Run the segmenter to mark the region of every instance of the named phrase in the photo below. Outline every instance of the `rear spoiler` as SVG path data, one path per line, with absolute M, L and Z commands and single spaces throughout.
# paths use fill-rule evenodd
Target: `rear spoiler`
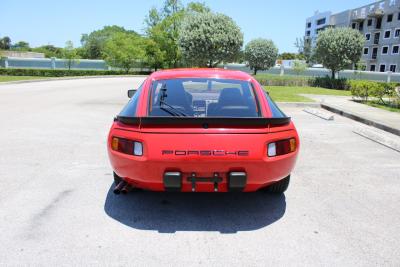
M 234 126 L 241 127 L 246 126 L 261 127 L 286 125 L 290 123 L 291 119 L 290 117 L 274 118 L 237 118 L 215 117 L 134 117 L 118 116 L 114 119 L 124 124 L 133 125 L 137 125 L 146 126 L 150 125 L 155 126 L 173 126 L 194 125 L 198 125 L 204 128 L 219 126 Z

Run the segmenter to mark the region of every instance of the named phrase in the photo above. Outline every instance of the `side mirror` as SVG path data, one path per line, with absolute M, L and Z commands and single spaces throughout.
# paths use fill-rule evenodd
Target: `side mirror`
M 131 89 L 127 91 L 127 94 L 129 98 L 132 98 L 136 92 L 138 90 L 135 89 Z

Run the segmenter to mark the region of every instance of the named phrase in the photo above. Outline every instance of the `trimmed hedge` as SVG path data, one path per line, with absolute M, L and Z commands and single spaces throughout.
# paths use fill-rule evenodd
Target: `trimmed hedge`
M 320 87 L 330 89 L 345 90 L 349 90 L 350 87 L 347 79 L 344 78 L 334 79 L 328 76 L 324 77 L 317 77 L 295 76 L 286 76 L 264 75 L 260 75 L 255 77 L 261 85 L 266 86 L 290 86 L 303 87 L 307 86 L 314 87 Z
M 279 77 L 281 76 L 271 76 L 273 77 L 259 78 L 256 77 L 259 83 L 264 86 L 293 86 L 302 87 L 309 86 L 309 79 L 311 78 L 305 77 L 285 76 Z
M 382 104 L 387 104 L 384 98 L 389 98 L 389 103 L 391 99 L 395 100 L 396 96 L 395 88 L 400 85 L 397 83 L 389 83 L 379 82 L 360 80 L 353 80 L 349 82 L 351 93 L 353 96 L 361 98 L 364 101 L 368 101 L 368 97 L 373 97 L 379 100 Z
M 349 90 L 350 87 L 347 79 L 345 78 L 341 78 L 333 79 L 328 76 L 324 76 L 326 77 L 319 77 L 311 78 L 309 81 L 311 87 L 320 87 L 329 89 L 344 90 Z
M 151 73 L 148 71 L 137 71 L 126 73 L 125 71 L 115 70 L 78 70 L 74 69 L 70 70 L 56 69 L 26 69 L 0 68 L 0 75 L 19 76 L 30 76 L 53 77 L 76 76 L 87 76 L 110 75 L 147 75 Z

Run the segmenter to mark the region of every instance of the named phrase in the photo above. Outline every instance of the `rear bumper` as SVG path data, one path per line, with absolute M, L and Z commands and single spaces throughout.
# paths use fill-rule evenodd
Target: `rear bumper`
M 144 133 L 140 131 L 129 131 L 112 126 L 108 140 L 108 151 L 110 162 L 115 173 L 131 185 L 151 191 L 166 191 L 163 175 L 167 172 L 178 172 L 181 176 L 181 183 L 180 192 L 192 192 L 193 186 L 190 177 L 194 174 L 198 177 L 211 178 L 216 172 L 221 179 L 218 183 L 218 192 L 229 192 L 229 174 L 235 172 L 242 172 L 246 174 L 246 183 L 242 191 L 251 192 L 267 186 L 290 175 L 295 165 L 299 149 L 299 138 L 294 128 L 284 130 L 277 132 L 245 134 L 233 133 L 226 133 L 227 129 L 221 129 L 222 134 L 197 134 L 191 133 L 179 134 L 175 132 L 171 133 Z M 143 142 L 143 156 L 135 156 L 120 153 L 111 149 L 111 140 L 113 136 Z M 295 137 L 298 145 L 296 151 L 282 156 L 272 157 L 267 157 L 267 143 Z M 215 192 L 215 185 L 213 181 L 196 183 L 196 192 Z M 203 153 L 211 151 L 211 154 Z M 195 151 L 200 153 L 189 153 Z
M 154 191 L 166 191 L 164 180 L 164 174 L 167 172 L 180 172 L 182 179 L 181 192 L 192 192 L 192 184 L 189 179 L 194 172 L 199 177 L 212 177 L 216 172 L 222 179 L 218 186 L 218 192 L 230 192 L 228 182 L 230 173 L 235 172 L 245 172 L 247 180 L 243 191 L 248 192 L 256 191 L 261 188 L 267 186 L 288 176 L 294 168 L 297 156 L 297 152 L 267 160 L 218 161 L 215 160 L 202 162 L 186 160 L 165 160 L 161 161 L 144 159 L 135 159 L 131 156 L 127 156 L 111 150 L 109 150 L 109 154 L 112 167 L 116 173 L 131 185 L 141 188 Z M 215 188 L 212 182 L 196 183 L 196 192 L 214 192 Z

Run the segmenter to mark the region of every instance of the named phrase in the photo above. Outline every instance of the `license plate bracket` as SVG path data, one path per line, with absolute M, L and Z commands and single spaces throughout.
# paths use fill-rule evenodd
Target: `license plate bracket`
M 195 192 L 196 190 L 196 183 L 213 183 L 214 185 L 214 191 L 217 192 L 218 192 L 218 186 L 223 180 L 223 179 L 219 174 L 218 172 L 214 172 L 213 176 L 211 177 L 200 177 L 196 176 L 196 173 L 192 173 L 191 176 L 187 177 L 187 181 L 191 182 L 192 187 L 192 191 Z

